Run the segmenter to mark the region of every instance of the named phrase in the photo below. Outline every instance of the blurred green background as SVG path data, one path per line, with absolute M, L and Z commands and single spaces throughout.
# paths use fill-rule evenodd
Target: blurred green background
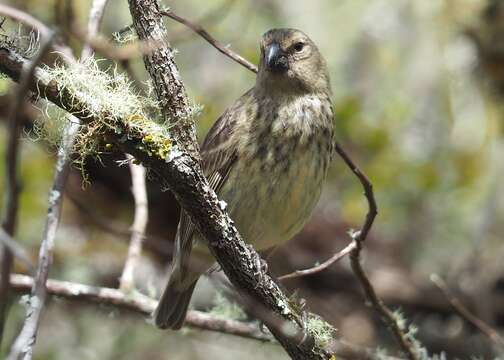
M 440 273 L 478 316 L 497 328 L 504 325 L 504 269 L 502 265 L 504 224 L 504 156 L 502 99 L 504 59 L 504 18 L 501 1 L 473 0 L 303 0 L 165 1 L 178 14 L 201 23 L 212 35 L 255 63 L 259 60 L 258 42 L 261 34 L 273 27 L 294 27 L 305 31 L 318 45 L 329 65 L 336 111 L 335 126 L 338 140 L 373 182 L 380 212 L 366 246 L 365 265 L 380 296 L 394 309 L 400 308 L 419 328 L 419 338 L 431 352 L 447 351 L 448 358 L 491 357 L 497 354 L 490 342 L 457 316 L 429 280 L 430 273 Z M 54 299 L 44 315 L 35 352 L 36 359 L 178 359 L 287 358 L 275 344 L 264 344 L 219 334 L 190 330 L 180 334 L 159 332 L 141 318 L 92 305 L 77 304 Z M 78 169 L 71 178 L 61 226 L 58 233 L 55 260 L 51 274 L 53 278 L 116 287 L 127 249 L 127 242 L 97 225 L 76 203 L 80 204 L 112 224 L 128 229 L 133 211 L 127 168 L 117 169 L 112 158 L 104 160 L 106 167 L 90 161 L 87 169 L 92 184 L 84 186 Z M 361 226 L 367 209 L 361 186 L 338 157 L 311 223 L 284 249 L 279 250 L 269 261 L 275 274 L 280 275 L 294 269 L 308 267 L 326 258 L 349 242 L 346 230 Z M 174 47 L 178 50 L 176 59 L 191 100 L 204 106 L 197 123 L 199 136 L 203 136 L 223 110 L 254 84 L 254 74 L 225 57 L 189 30 L 169 19 L 165 21 Z M 339 330 L 338 335 L 360 346 L 395 348 L 393 342 L 373 312 L 367 308 L 346 259 L 320 275 L 285 284 L 290 289 L 299 289 L 313 311 L 320 313 Z M 54 165 L 54 150 L 42 141 L 34 142 L 28 134 L 23 140 L 21 169 L 23 188 L 17 239 L 36 256 L 43 226 Z M 145 256 L 136 274 L 139 288 L 155 295 L 166 277 L 167 254 L 160 254 L 155 244 L 172 242 L 178 210 L 174 200 L 151 183 L 149 187 L 151 216 Z M 39 0 L 9 0 L 5 1 L 62 30 L 86 24 L 90 1 L 72 1 L 74 17 L 70 25 L 65 14 L 65 1 Z M 131 23 L 126 1 L 109 1 L 101 31 L 107 37 Z M 22 322 L 22 307 L 16 303 L 12 310 L 2 351 L 6 349 Z M 194 307 L 208 309 L 211 305 L 211 287 L 204 284 Z M 139 79 L 147 80 L 141 59 L 132 60 L 132 68 Z M 11 82 L 0 79 L 0 93 L 5 101 Z M 81 43 L 69 34 L 68 41 L 78 54 Z M 0 165 L 0 200 L 4 189 L 3 160 Z M 6 127 L 0 125 L 0 145 L 5 143 Z M 30 116 L 45 116 L 33 108 Z M 24 271 L 18 263 L 15 271 Z

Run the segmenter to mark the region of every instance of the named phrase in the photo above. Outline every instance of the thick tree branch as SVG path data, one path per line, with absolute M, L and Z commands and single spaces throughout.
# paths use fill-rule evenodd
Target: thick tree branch
M 157 1 L 152 0 L 140 1 L 129 0 L 130 11 L 133 19 L 133 25 L 140 41 L 159 44 L 157 47 L 143 56 L 146 69 L 149 73 L 154 85 L 164 119 L 172 124 L 171 133 L 178 146 L 185 150 L 195 159 L 199 159 L 199 147 L 197 141 L 195 128 L 189 101 L 175 61 L 173 53 L 167 41 L 166 30 L 162 22 L 162 18 Z
M 296 334 L 295 338 L 303 337 L 302 316 L 290 307 L 290 301 L 268 275 L 264 273 L 257 253 L 242 241 L 230 218 L 221 208 L 220 203 L 201 172 L 199 161 L 183 151 L 174 143 L 167 157 L 162 157 L 146 150 L 142 141 L 148 133 L 132 133 L 128 126 L 128 119 L 117 118 L 114 114 L 92 114 L 86 109 L 93 108 L 93 104 L 89 104 L 85 94 L 71 94 L 63 85 L 54 81 L 48 81 L 48 74 L 40 68 L 36 72 L 36 82 L 32 83 L 31 89 L 52 102 L 78 117 L 86 123 L 106 118 L 115 123 L 117 128 L 111 129 L 108 135 L 109 140 L 125 151 L 133 155 L 159 177 L 161 184 L 169 186 L 179 202 L 191 217 L 197 228 L 208 240 L 211 251 L 235 286 L 248 296 L 260 303 L 291 325 L 293 330 L 289 335 L 277 330 L 271 331 L 293 358 L 300 359 L 324 359 L 330 356 L 325 350 L 315 345 L 311 336 L 306 336 L 307 341 L 302 343 L 294 342 L 292 334 Z M 15 80 L 19 79 L 22 68 L 27 66 L 28 62 L 7 49 L 0 49 L 0 71 Z
M 198 146 L 196 142 L 194 123 L 190 116 L 190 110 L 185 90 L 176 66 L 171 49 L 166 42 L 166 47 L 161 47 L 150 54 L 144 56 L 144 63 L 154 83 L 163 114 L 174 124 L 173 131 L 176 142 L 189 154 L 179 153 L 174 160 L 179 166 L 177 177 L 182 174 L 183 180 L 176 183 L 167 178 L 167 183 L 184 209 L 189 215 L 199 231 L 207 240 L 211 251 L 232 283 L 248 299 L 264 307 L 272 315 L 263 319 L 273 334 L 293 359 L 327 359 L 332 355 L 319 346 L 311 335 L 303 329 L 302 315 L 290 305 L 290 301 L 283 293 L 275 282 L 262 269 L 260 257 L 251 246 L 244 243 L 229 217 L 221 207 L 215 194 L 209 187 L 199 165 Z M 166 41 L 166 32 L 157 0 L 128 0 L 135 30 L 142 41 Z M 276 322 L 269 319 L 280 318 L 284 323 L 279 329 Z M 140 156 L 136 150 L 133 155 Z M 290 330 L 284 328 L 288 323 Z M 174 174 L 164 174 L 168 177 Z

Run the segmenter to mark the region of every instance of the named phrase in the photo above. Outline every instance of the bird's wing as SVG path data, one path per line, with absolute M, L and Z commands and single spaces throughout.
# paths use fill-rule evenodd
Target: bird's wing
M 237 150 L 237 141 L 231 136 L 236 127 L 237 117 L 241 116 L 242 106 L 249 93 L 246 93 L 235 105 L 224 113 L 214 124 L 207 135 L 201 147 L 201 152 L 203 164 L 203 170 L 209 182 L 210 187 L 218 194 L 225 183 L 231 170 L 235 164 L 238 157 Z M 176 258 L 182 274 L 190 272 L 189 265 L 189 258 L 193 244 L 193 240 L 196 230 L 189 217 L 184 211 L 182 211 L 176 237 Z

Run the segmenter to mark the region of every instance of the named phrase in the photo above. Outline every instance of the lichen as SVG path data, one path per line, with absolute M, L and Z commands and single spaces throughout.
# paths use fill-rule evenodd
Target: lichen
M 314 339 L 316 344 L 320 347 L 325 347 L 330 344 L 334 337 L 336 330 L 333 326 L 325 321 L 319 316 L 315 314 L 309 313 L 307 321 L 307 330 Z
M 149 156 L 165 160 L 168 156 L 172 147 L 168 124 L 150 119 L 161 119 L 159 108 L 156 100 L 149 96 L 140 95 L 134 91 L 128 78 L 114 67 L 102 70 L 98 61 L 92 57 L 85 61 L 71 66 L 58 65 L 44 68 L 48 75 L 48 81 L 55 81 L 62 92 L 69 94 L 70 98 L 64 99 L 72 105 L 84 105 L 83 111 L 89 114 L 92 121 L 83 124 L 76 138 L 75 145 L 72 150 L 77 156 L 75 162 L 81 169 L 87 157 L 98 157 L 105 152 L 111 152 L 114 148 L 114 143 L 104 141 L 104 136 L 112 132 L 119 136 L 122 141 L 137 139 L 137 148 Z M 38 136 L 56 145 L 60 143 L 64 127 L 67 117 L 60 112 L 55 112 L 51 105 L 45 113 L 52 113 L 43 122 L 39 122 L 37 128 Z

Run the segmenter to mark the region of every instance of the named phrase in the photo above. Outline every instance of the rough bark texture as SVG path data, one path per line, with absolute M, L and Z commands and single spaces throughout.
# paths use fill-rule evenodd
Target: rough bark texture
M 146 40 L 158 45 L 143 57 L 145 66 L 151 77 L 160 105 L 164 119 L 173 124 L 172 133 L 173 137 L 181 147 L 194 157 L 199 159 L 199 151 L 191 109 L 184 85 L 182 81 L 171 49 L 167 40 L 166 30 L 163 24 L 157 0 L 145 0 L 141 1 L 129 0 L 130 10 L 133 20 L 133 24 L 140 40 Z
M 262 268 L 259 256 L 251 247 L 244 243 L 226 212 L 222 209 L 214 192 L 210 189 L 197 160 L 175 144 L 165 159 L 148 154 L 142 145 L 142 138 L 149 134 L 133 134 L 129 132 L 125 119 L 115 119 L 118 126 L 122 126 L 119 134 L 111 131 L 108 135 L 108 140 L 115 143 L 123 150 L 133 155 L 159 177 L 162 184 L 167 185 L 185 210 L 193 220 L 197 228 L 209 242 L 210 249 L 222 268 L 233 284 L 244 294 L 244 298 L 268 313 L 264 321 L 279 342 L 293 359 L 327 359 L 331 357 L 330 353 L 316 344 L 313 338 L 302 329 L 302 316 L 291 306 L 291 302 L 282 292 L 278 286 Z M 36 80 L 32 85 L 31 89 L 85 122 L 100 121 L 87 112 L 84 105 L 86 100 L 70 93 L 54 81 L 48 82 L 46 73 L 41 69 L 37 69 Z M 0 71 L 16 81 L 27 61 L 7 49 L 0 49 Z M 105 118 L 114 119 L 114 114 L 102 114 Z

